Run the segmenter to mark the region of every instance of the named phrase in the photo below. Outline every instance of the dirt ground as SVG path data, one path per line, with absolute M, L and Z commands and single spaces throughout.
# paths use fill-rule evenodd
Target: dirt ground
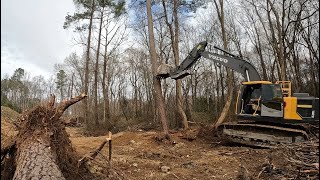
M 1 106 L 1 147 L 2 147 L 6 146 L 12 142 L 18 133 L 17 129 L 16 128 L 13 124 L 14 120 L 15 122 L 19 115 L 20 114 L 7 107 Z
M 181 132 L 173 132 L 172 135 L 175 144 L 171 144 L 160 142 L 155 139 L 157 132 L 153 131 L 141 131 L 131 132 L 127 131 L 118 133 L 113 135 L 112 150 L 113 148 L 112 161 L 113 165 L 130 179 L 190 179 L 194 180 L 201 179 L 246 179 L 240 176 L 246 175 L 252 179 L 270 179 L 268 178 L 258 177 L 268 156 L 273 156 L 273 166 L 285 170 L 286 165 L 281 157 L 281 153 L 268 149 L 259 149 L 247 147 L 219 145 L 220 141 L 208 141 L 200 138 L 190 141 L 181 138 L 182 136 Z M 70 138 L 77 152 L 83 155 L 96 149 L 104 140 L 108 136 L 90 137 L 80 137 L 79 128 L 66 128 L 70 134 Z M 101 158 L 93 161 L 101 161 L 108 156 L 108 145 L 101 151 Z
M 108 145 L 107 143 L 98 156 L 94 159 L 86 162 L 92 173 L 96 174 L 97 179 L 106 179 L 106 177 L 117 177 L 112 179 L 127 179 L 138 180 L 143 179 L 166 180 L 177 179 L 196 180 L 215 179 L 219 180 L 246 179 L 319 179 L 319 146 L 314 144 L 301 147 L 289 148 L 263 149 L 244 146 L 233 144 L 227 144 L 220 139 L 216 138 L 207 139 L 198 136 L 199 127 L 193 127 L 188 132 L 178 131 L 171 131 L 172 142 L 166 141 L 159 141 L 159 132 L 152 130 L 148 131 L 138 130 L 129 130 L 117 133 L 112 135 L 112 168 L 116 175 L 108 170 Z M 80 127 L 66 127 L 66 131 L 70 136 L 71 144 L 80 156 L 84 156 L 97 149 L 108 136 L 89 137 L 84 136 Z M 2 147 L 12 141 L 18 132 L 11 121 L 16 118 L 17 114 L 5 108 L 1 107 L 1 143 Z

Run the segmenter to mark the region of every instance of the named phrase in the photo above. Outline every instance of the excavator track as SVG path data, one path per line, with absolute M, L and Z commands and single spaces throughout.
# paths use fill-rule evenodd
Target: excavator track
M 280 144 L 290 144 L 308 141 L 309 140 L 309 136 L 305 130 L 286 127 L 275 126 L 271 125 L 253 123 L 251 122 L 233 123 L 225 123 L 219 126 L 218 131 L 220 136 L 221 136 L 229 141 L 250 146 L 262 147 L 267 148 L 271 148 L 276 146 Z

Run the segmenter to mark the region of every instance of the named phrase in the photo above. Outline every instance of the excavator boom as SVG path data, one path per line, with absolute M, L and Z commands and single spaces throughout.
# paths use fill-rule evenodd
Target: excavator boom
M 260 81 L 261 79 L 259 74 L 252 64 L 242 59 L 215 46 L 213 47 L 216 49 L 224 52 L 224 53 L 229 55 L 229 56 L 218 54 L 213 52 L 205 51 L 206 45 L 207 47 L 207 43 L 208 42 L 204 41 L 195 46 L 189 54 L 180 65 L 170 72 L 162 71 L 162 73 L 158 73 L 158 77 L 160 77 L 165 78 L 170 77 L 175 80 L 184 78 L 186 76 L 191 74 L 190 72 L 190 68 L 202 57 L 203 57 L 210 60 L 214 62 L 225 66 L 240 73 L 244 76 L 246 81 Z M 163 71 L 164 67 L 162 67 Z

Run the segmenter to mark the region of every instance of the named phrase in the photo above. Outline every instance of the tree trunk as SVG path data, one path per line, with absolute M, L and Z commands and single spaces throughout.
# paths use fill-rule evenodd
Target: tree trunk
M 13 178 L 14 180 L 31 179 L 59 179 L 63 180 L 65 179 L 60 169 L 56 163 L 53 153 L 50 148 L 50 144 L 46 143 L 43 139 L 32 139 L 31 142 L 26 141 L 22 142 L 20 147 L 20 151 L 18 151 L 19 156 L 17 160 L 17 165 L 15 173 Z
M 197 73 L 196 69 L 194 75 L 191 75 L 191 81 L 193 81 L 194 83 L 191 82 L 192 88 L 192 102 L 193 106 L 195 106 L 197 98 L 197 94 L 198 90 L 197 92 L 198 88 L 197 90 L 198 84 Z M 193 83 L 195 85 L 192 85 Z
M 286 79 L 286 66 L 284 57 L 283 52 L 284 54 L 283 39 L 282 33 L 283 35 L 282 27 L 280 23 L 280 17 L 277 11 L 274 7 L 274 3 L 273 5 L 270 0 L 267 0 L 268 4 L 270 4 L 271 9 L 274 14 L 276 18 L 276 24 L 278 39 L 277 44 L 279 45 L 276 45 L 278 53 L 277 52 L 278 58 L 277 56 L 280 66 L 280 72 L 279 79 L 283 81 L 287 80 Z
M 174 18 L 174 29 L 175 29 L 174 33 L 173 46 L 175 61 L 176 66 L 178 66 L 180 64 L 179 49 L 179 23 L 177 9 L 178 11 L 178 1 L 176 0 L 174 0 L 173 14 Z M 177 110 L 180 118 L 183 125 L 184 129 L 188 129 L 188 124 L 187 117 L 183 109 L 183 105 L 182 103 L 183 99 L 182 94 L 182 85 L 181 80 L 177 80 L 176 83 L 176 98 Z
M 224 104 L 225 102 L 225 96 L 224 92 L 225 88 L 224 83 L 224 74 L 222 69 L 224 68 L 220 66 L 222 65 L 220 65 L 218 66 L 219 70 L 220 81 L 221 89 L 221 104 Z M 221 108 L 220 109 L 221 111 Z
M 177 0 L 174 0 L 173 12 L 174 26 L 174 32 L 173 29 L 172 24 L 169 23 L 167 14 L 165 1 L 163 0 L 162 3 L 164 10 L 166 23 L 169 29 L 170 34 L 171 38 L 172 51 L 173 51 L 175 62 L 176 67 L 180 65 L 179 58 L 179 43 L 178 45 L 179 37 L 179 23 L 177 11 L 178 7 L 178 3 Z M 183 109 L 182 100 L 182 89 L 181 80 L 176 80 L 176 109 L 178 122 L 182 122 L 184 129 L 188 129 L 188 126 L 187 117 Z
M 266 67 L 263 56 L 262 52 L 262 48 L 261 43 L 260 36 L 258 32 L 258 30 L 255 24 L 254 23 L 254 27 L 256 35 L 257 36 L 255 45 L 254 45 L 256 49 L 260 59 L 260 62 L 262 70 L 263 80 L 267 81 L 268 79 L 267 73 L 266 71 Z
M 103 118 L 104 116 L 104 121 L 107 125 L 108 122 L 110 124 L 109 120 L 110 118 L 110 114 L 109 91 L 108 75 L 107 71 L 108 53 L 107 54 L 108 46 L 108 40 L 107 35 L 108 37 L 108 31 L 106 28 L 106 40 L 104 56 L 102 80 L 103 97 L 104 99 L 104 109 L 103 114 L 104 112 Z M 105 82 L 108 81 L 107 83 Z
M 16 139 L 15 145 L 16 149 L 15 162 L 16 167 L 12 178 L 16 180 L 25 179 L 77 179 L 85 177 L 87 179 L 91 179 L 92 175 L 84 173 L 88 173 L 87 169 L 82 167 L 77 167 L 78 158 L 72 147 L 68 135 L 60 118 L 66 109 L 73 104 L 84 99 L 86 95 L 82 93 L 81 95 L 71 99 L 62 101 L 57 107 L 54 107 L 55 101 L 55 97 L 52 95 L 50 100 L 46 105 L 38 106 L 22 115 L 23 120 L 20 126 L 19 132 Z
M 225 121 L 226 118 L 230 108 L 231 102 L 233 98 L 233 88 L 234 90 L 233 83 L 233 72 L 228 68 L 227 69 L 228 90 L 228 95 L 227 100 L 225 104 L 221 114 L 217 121 L 214 123 L 213 127 L 216 128 Z M 220 7 L 220 11 L 218 5 L 214 0 L 218 14 L 221 26 L 222 36 L 224 48 L 226 50 L 228 49 L 227 40 L 224 23 L 224 15 L 223 0 L 221 0 L 219 1 Z M 223 89 L 222 90 L 223 92 Z
M 146 2 L 147 8 L 148 25 L 149 39 L 149 43 L 152 66 L 153 78 L 154 89 L 155 101 L 158 105 L 157 109 L 159 113 L 164 133 L 167 139 L 170 139 L 167 117 L 165 107 L 164 99 L 162 95 L 162 92 L 160 79 L 156 78 L 156 73 L 158 66 L 157 57 L 156 53 L 154 36 L 153 27 L 153 23 L 151 7 L 151 0 L 147 0 L 147 4 Z
M 96 61 L 95 65 L 94 78 L 95 78 L 94 83 L 94 117 L 95 125 L 97 126 L 99 125 L 98 112 L 98 78 L 99 60 L 100 49 L 101 39 L 101 35 L 103 19 L 103 8 L 101 12 L 100 23 L 99 29 L 98 42 L 96 56 Z
M 92 1 L 92 8 L 90 14 L 90 21 L 88 29 L 89 29 L 87 42 L 86 57 L 85 69 L 84 86 L 84 93 L 87 94 L 88 94 L 89 84 L 89 69 L 90 53 L 91 35 L 92 28 L 92 24 L 94 12 L 94 1 Z M 88 126 L 88 100 L 87 98 L 83 100 L 84 104 L 84 117 L 86 126 Z
M 74 80 L 74 73 L 72 73 L 71 84 L 70 94 L 69 98 L 72 98 L 73 94 Z M 73 111 L 74 114 L 74 108 L 72 107 L 69 112 L 71 115 Z
M 215 69 L 215 72 L 216 82 L 218 82 L 216 88 L 215 87 L 216 93 L 216 99 L 215 104 L 216 104 L 215 108 L 215 112 L 216 112 L 214 117 L 216 120 L 218 113 L 219 111 L 220 113 L 220 103 L 221 105 L 220 100 L 220 96 L 219 98 L 220 93 L 219 90 L 220 92 L 219 79 L 217 66 L 216 62 L 214 65 Z
M 186 112 L 187 119 L 192 119 L 192 110 L 191 103 L 189 97 L 189 95 L 188 95 L 192 84 L 191 77 L 187 83 L 185 91 L 184 89 L 185 96 Z

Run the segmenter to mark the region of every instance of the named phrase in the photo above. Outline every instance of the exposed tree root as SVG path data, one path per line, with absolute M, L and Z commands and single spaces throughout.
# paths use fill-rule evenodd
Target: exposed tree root
M 76 97 L 66 100 L 55 106 L 55 96 L 52 95 L 48 103 L 40 105 L 28 111 L 24 112 L 20 119 L 19 128 L 19 132 L 13 144 L 4 149 L 1 149 L 1 165 L 3 165 L 1 169 L 1 177 L 5 179 L 29 179 L 33 178 L 40 179 L 52 178 L 65 179 L 96 179 L 85 166 L 77 168 L 77 164 L 79 157 L 75 152 L 65 128 L 64 122 L 60 118 L 66 109 L 73 104 L 80 101 L 86 97 L 85 93 Z

